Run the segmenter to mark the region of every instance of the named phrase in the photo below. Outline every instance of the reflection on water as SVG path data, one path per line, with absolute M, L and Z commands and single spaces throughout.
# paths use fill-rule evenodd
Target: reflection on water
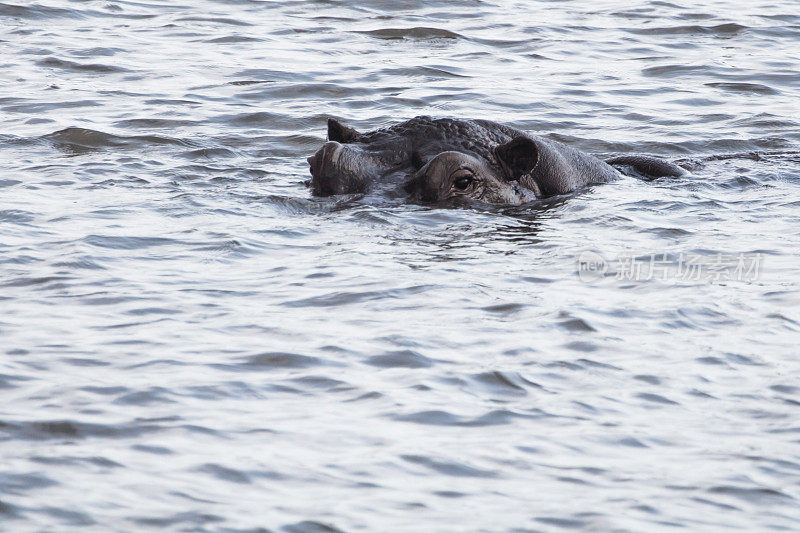
M 629 3 L 471 1 L 264 2 L 205 0 L 188 4 L 112 1 L 22 3 L 0 2 L 5 79 L 0 80 L 0 335 L 3 341 L 0 381 L 0 523 L 10 530 L 119 529 L 329 531 L 425 529 L 440 531 L 503 530 L 798 529 L 798 371 L 797 212 L 800 128 L 797 117 L 799 16 L 795 4 Z M 493 119 L 599 154 L 646 153 L 679 160 L 693 175 L 648 183 L 631 178 L 520 208 L 432 209 L 374 195 L 321 199 L 309 195 L 307 157 L 320 148 L 329 116 L 367 132 L 420 114 Z M 622 258 L 662 258 L 671 269 L 690 256 L 709 268 L 720 258 L 760 256 L 759 275 L 745 279 L 617 275 Z M 588 278 L 577 274 L 580 257 L 607 260 L 608 270 Z

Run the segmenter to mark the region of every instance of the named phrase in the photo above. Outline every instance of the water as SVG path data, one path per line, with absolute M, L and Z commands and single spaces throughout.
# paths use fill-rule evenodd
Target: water
M 5 1 L 0 4 L 0 340 L 0 529 L 6 531 L 125 530 L 224 531 L 551 531 L 563 529 L 646 531 L 685 529 L 797 530 L 800 526 L 798 224 L 800 19 L 795 2 L 592 2 L 434 1 Z M 321 145 L 329 115 L 365 131 L 421 114 L 497 120 L 600 154 L 649 153 L 680 161 L 694 172 L 690 177 L 649 183 L 629 178 L 524 210 L 434 209 L 310 197 L 306 158 Z M 629 266 L 662 266 L 651 275 Z

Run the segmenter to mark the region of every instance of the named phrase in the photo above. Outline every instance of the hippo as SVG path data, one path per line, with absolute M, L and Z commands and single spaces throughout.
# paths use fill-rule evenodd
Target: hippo
M 464 201 L 498 205 L 518 205 L 557 195 L 567 194 L 590 184 L 610 182 L 621 177 L 619 167 L 648 178 L 685 175 L 686 170 L 659 158 L 637 155 L 616 157 L 605 161 L 559 142 L 530 134 L 502 124 L 486 120 L 466 120 L 420 116 L 387 128 L 361 133 L 333 119 L 328 119 L 328 141 L 309 159 L 312 195 L 323 196 L 342 194 L 383 192 L 391 196 L 404 196 L 420 203 L 439 204 Z

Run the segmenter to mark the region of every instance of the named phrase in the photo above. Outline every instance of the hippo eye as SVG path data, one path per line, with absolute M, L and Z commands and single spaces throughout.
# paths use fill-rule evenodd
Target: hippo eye
M 465 190 L 471 186 L 475 180 L 472 172 L 467 169 L 462 169 L 455 172 L 452 177 L 453 181 L 453 186 L 457 189 L 461 190 Z

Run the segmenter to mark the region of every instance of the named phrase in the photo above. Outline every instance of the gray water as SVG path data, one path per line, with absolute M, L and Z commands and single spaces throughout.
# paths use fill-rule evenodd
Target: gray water
M 620 1 L 517 2 L 504 0 L 214 1 L 1 0 L 0 17 L 0 531 L 543 531 L 800 530 L 800 328 L 798 255 L 800 216 L 800 13 L 796 2 Z M 630 178 L 518 210 L 440 209 L 309 195 L 307 158 L 323 143 L 327 116 L 367 131 L 421 114 L 498 120 L 602 156 L 643 152 L 678 161 L 693 172 L 689 177 L 648 182 Z

